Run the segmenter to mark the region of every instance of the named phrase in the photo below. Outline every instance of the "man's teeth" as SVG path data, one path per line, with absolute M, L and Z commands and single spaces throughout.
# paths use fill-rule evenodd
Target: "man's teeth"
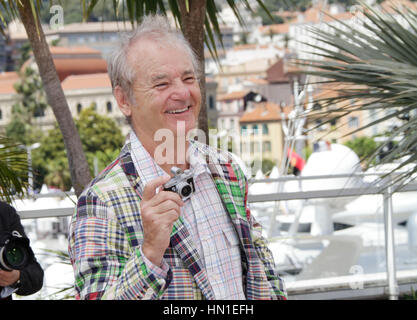
M 167 113 L 172 114 L 181 113 L 186 111 L 190 108 L 188 106 L 182 109 L 176 110 L 167 111 Z

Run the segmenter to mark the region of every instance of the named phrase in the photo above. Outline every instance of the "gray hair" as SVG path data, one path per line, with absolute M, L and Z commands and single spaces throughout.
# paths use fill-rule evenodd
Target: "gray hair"
M 122 34 L 118 45 L 109 57 L 107 62 L 108 66 L 108 72 L 111 82 L 113 91 L 116 86 L 120 86 L 131 102 L 134 102 L 132 87 L 133 82 L 136 75 L 134 70 L 128 64 L 128 51 L 131 45 L 142 39 L 150 39 L 159 43 L 170 46 L 178 46 L 185 50 L 190 55 L 197 79 L 200 79 L 200 70 L 197 57 L 191 46 L 182 33 L 176 29 L 171 27 L 166 17 L 155 15 L 145 15 L 138 27 L 131 32 Z

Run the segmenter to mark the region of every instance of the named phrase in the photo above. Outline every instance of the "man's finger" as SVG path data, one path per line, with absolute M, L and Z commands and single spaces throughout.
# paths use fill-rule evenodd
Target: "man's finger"
M 162 202 L 158 205 L 155 207 L 154 207 L 156 212 L 162 213 L 166 212 L 170 210 L 174 210 L 178 212 L 179 215 L 181 211 L 181 208 L 176 202 L 171 200 L 167 200 L 167 201 Z
M 164 202 L 172 202 L 176 203 L 179 207 L 183 207 L 184 203 L 180 196 L 176 193 L 171 191 L 160 191 L 159 193 L 150 200 L 149 201 L 149 205 L 153 207 L 155 207 L 159 205 Z
M 145 185 L 143 193 L 143 197 L 142 200 L 149 200 L 155 195 L 156 191 L 156 189 L 164 184 L 169 181 L 170 177 L 169 175 L 165 175 L 163 176 L 159 176 L 159 177 L 152 180 Z

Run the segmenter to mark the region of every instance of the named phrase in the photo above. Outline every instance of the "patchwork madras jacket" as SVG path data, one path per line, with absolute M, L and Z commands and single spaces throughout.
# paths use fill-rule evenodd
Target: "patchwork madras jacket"
M 163 257 L 169 266 L 168 276 L 164 279 L 156 277 L 147 267 L 139 249 L 143 241 L 143 234 L 140 211 L 139 177 L 132 162 L 130 141 L 127 141 L 118 158 L 92 181 L 79 197 L 75 212 L 70 227 L 69 252 L 75 275 L 76 299 L 211 299 L 215 298 L 200 258 L 181 216 L 174 224 L 169 245 Z M 198 142 L 194 142 L 205 157 L 215 184 L 240 240 L 242 262 L 243 286 L 247 299 L 288 299 L 283 281 L 275 272 L 273 258 L 265 240 L 261 235 L 261 228 L 250 214 L 247 201 L 248 183 L 240 167 L 228 156 Z

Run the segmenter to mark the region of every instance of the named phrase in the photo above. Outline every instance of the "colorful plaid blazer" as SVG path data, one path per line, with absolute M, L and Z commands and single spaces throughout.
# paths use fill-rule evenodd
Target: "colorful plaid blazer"
M 169 267 L 168 276 L 164 279 L 156 277 L 147 267 L 139 250 L 143 237 L 140 209 L 139 178 L 132 161 L 130 141 L 127 141 L 118 158 L 92 181 L 79 197 L 75 212 L 70 225 L 69 252 L 75 275 L 76 299 L 214 299 L 214 295 L 199 256 L 192 242 L 191 237 L 181 218 L 176 221 L 172 231 L 170 245 L 163 256 Z M 229 156 L 218 152 L 210 147 L 194 142 L 205 156 L 217 189 L 234 226 L 240 241 L 244 290 L 247 299 L 286 299 L 287 296 L 282 279 L 276 274 L 272 255 L 261 235 L 261 229 L 250 214 L 247 202 L 248 183 L 239 166 L 233 162 Z

